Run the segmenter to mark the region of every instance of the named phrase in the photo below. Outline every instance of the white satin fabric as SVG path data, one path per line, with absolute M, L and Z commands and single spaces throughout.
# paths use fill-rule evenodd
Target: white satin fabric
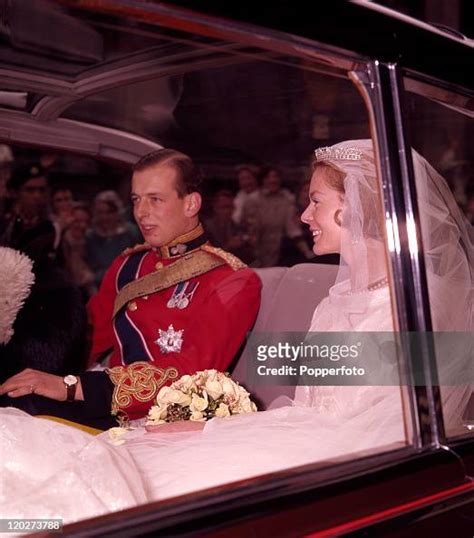
M 133 461 L 126 452 L 117 450 L 104 440 L 68 426 L 47 420 L 33 417 L 17 409 L 5 408 L 0 410 L 0 451 L 1 461 L 0 484 L 0 518 L 61 518 L 68 523 L 145 503 L 147 499 L 140 475 Z
M 311 408 L 287 406 L 254 414 L 241 415 L 209 421 L 202 432 L 176 433 L 147 433 L 140 429 L 130 433 L 124 447 L 128 450 L 138 467 L 145 482 L 147 495 L 159 500 L 269 473 L 302 465 L 320 462 L 324 467 L 345 457 L 355 458 L 366 454 L 403 446 L 399 441 L 403 436 L 403 429 L 399 422 L 392 421 L 390 416 L 380 417 L 373 423 L 361 414 L 352 420 L 338 423 L 329 414 L 322 414 Z M 368 425 L 375 433 L 368 438 L 363 431 Z
M 360 431 L 355 434 L 363 436 L 368 446 L 377 444 L 383 437 L 382 423 L 389 422 L 397 433 L 396 438 L 390 437 L 386 442 L 404 441 L 405 437 L 401 390 L 399 386 L 297 386 L 295 393 L 295 405 L 308 406 L 314 408 L 317 413 L 333 417 L 335 427 L 344 425 L 348 421 L 352 422 L 357 416 Z M 350 294 L 351 285 L 349 280 L 345 280 L 332 287 L 327 298 L 323 299 L 315 311 L 309 332 L 357 332 L 393 332 L 393 325 L 390 307 L 390 294 L 387 286 L 374 290 Z
M 379 418 L 373 423 L 361 414 L 348 421 L 335 420 L 333 415 L 307 407 L 288 406 L 268 411 L 208 421 L 202 432 L 150 433 L 139 427 L 125 435 L 125 445 L 109 446 L 107 431 L 96 438 L 67 426 L 31 417 L 18 410 L 0 409 L 0 443 L 2 447 L 1 500 L 0 517 L 60 517 L 67 523 L 155 500 L 161 500 L 280 470 L 317 462 L 328 465 L 346 457 L 351 458 L 374 452 L 402 446 L 403 431 L 399 423 L 389 416 Z M 375 434 L 367 436 L 363 430 L 370 427 Z

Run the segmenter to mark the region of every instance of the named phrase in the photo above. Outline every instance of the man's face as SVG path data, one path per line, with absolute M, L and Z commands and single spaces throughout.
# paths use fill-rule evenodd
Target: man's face
M 71 223 L 68 228 L 73 237 L 77 239 L 81 239 L 85 236 L 90 224 L 90 216 L 88 212 L 81 208 L 76 208 L 73 212 L 73 219 Z
M 153 247 L 158 247 L 168 244 L 179 236 L 192 230 L 197 224 L 197 215 L 200 205 L 200 197 L 195 193 L 180 198 L 176 189 L 177 172 L 174 167 L 164 164 L 133 173 L 131 198 L 133 206 L 134 216 L 146 241 Z
M 258 185 L 256 177 L 247 169 L 241 169 L 238 174 L 238 181 L 240 189 L 245 192 L 249 193 L 257 189 Z
M 270 193 L 277 193 L 280 189 L 281 183 L 281 179 L 277 171 L 271 170 L 265 177 L 263 183 L 263 187 Z
M 59 190 L 55 192 L 52 198 L 52 203 L 53 209 L 55 213 L 67 212 L 72 210 L 73 196 L 72 192 L 68 189 L 62 189 L 64 190 Z
M 20 212 L 32 216 L 40 216 L 46 209 L 48 201 L 48 184 L 45 177 L 37 177 L 28 180 L 21 186 L 18 192 L 18 207 Z

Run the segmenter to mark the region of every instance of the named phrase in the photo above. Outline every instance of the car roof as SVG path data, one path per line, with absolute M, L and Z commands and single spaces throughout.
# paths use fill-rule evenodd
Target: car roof
M 135 2 L 127 0 L 97 2 L 93 0 L 60 0 L 53 2 L 19 0 L 7 5 L 5 16 L 9 21 L 9 33 L 0 44 L 0 74 L 2 81 L 0 108 L 3 129 L 11 140 L 26 144 L 39 140 L 49 147 L 76 150 L 82 153 L 134 163 L 139 155 L 159 147 L 158 139 L 150 134 L 159 123 L 173 120 L 169 114 L 180 91 L 175 83 L 184 73 L 242 62 L 249 53 L 272 60 L 278 53 L 277 45 L 285 40 L 292 44 L 295 54 L 302 51 L 310 57 L 319 48 L 349 59 L 343 75 L 356 60 L 375 60 L 399 64 L 413 74 L 421 74 L 464 89 L 472 87 L 472 42 L 369 2 L 340 2 L 318 3 L 316 10 L 311 4 L 285 1 L 255 3 L 251 9 L 240 1 L 212 2 L 177 1 L 172 4 Z M 141 103 L 139 97 L 148 92 L 139 90 L 152 80 L 159 86 L 154 103 Z M 131 94 L 125 100 L 122 90 L 128 86 Z M 139 118 L 141 130 L 130 119 Z M 127 102 L 133 110 L 128 111 Z

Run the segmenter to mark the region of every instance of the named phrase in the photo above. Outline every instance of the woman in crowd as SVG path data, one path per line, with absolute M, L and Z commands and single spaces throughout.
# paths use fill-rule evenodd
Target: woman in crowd
M 301 226 L 296 217 L 296 207 L 294 195 L 282 186 L 282 179 L 279 171 L 273 167 L 264 167 L 261 172 L 262 176 L 262 189 L 253 192 L 247 197 L 242 214 L 242 223 L 249 235 L 255 238 L 255 253 L 256 259 L 251 266 L 258 267 L 270 267 L 278 265 L 288 265 L 288 260 L 285 259 L 288 249 L 284 244 L 291 244 L 293 250 L 297 250 L 305 259 L 310 260 L 315 257 L 303 239 Z
M 111 190 L 101 192 L 94 198 L 92 219 L 92 228 L 86 235 L 86 247 L 87 261 L 95 274 L 95 284 L 98 288 L 106 271 L 110 266 L 112 262 L 123 250 L 140 242 L 140 235 L 136 226 L 126 221 L 123 215 L 124 209 L 122 201 L 116 192 Z

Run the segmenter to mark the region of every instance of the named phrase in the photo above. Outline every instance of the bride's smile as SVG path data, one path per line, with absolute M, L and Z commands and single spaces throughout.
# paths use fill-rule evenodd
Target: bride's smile
M 315 170 L 312 176 L 309 192 L 309 203 L 301 217 L 302 222 L 308 225 L 313 236 L 314 243 L 313 248 L 315 254 L 320 255 L 340 252 L 341 233 L 340 218 L 343 202 L 343 197 L 342 190 L 337 189 L 337 185 L 332 176 L 340 173 L 326 166 L 318 166 Z

